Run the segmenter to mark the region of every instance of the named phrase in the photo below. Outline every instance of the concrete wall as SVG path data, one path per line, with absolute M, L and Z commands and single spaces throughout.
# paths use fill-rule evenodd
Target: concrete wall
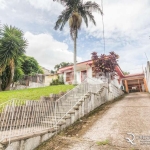
M 150 93 L 150 60 L 149 62 L 148 60 L 147 65 L 145 69 L 145 76 L 148 88 L 148 89 Z
M 1 147 L 0 150 L 32 150 L 34 149 L 42 143 L 50 138 L 55 134 L 53 133 L 44 133 L 46 134 L 41 134 L 27 138 L 25 138 L 21 140 L 17 140 L 9 144 L 5 144 L 7 145 L 6 148 Z

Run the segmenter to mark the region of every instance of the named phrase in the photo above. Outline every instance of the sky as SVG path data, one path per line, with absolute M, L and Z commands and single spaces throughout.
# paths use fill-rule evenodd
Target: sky
M 99 55 L 103 54 L 107 54 L 112 51 L 119 54 L 120 58 L 118 63 L 123 71 L 127 71 L 131 73 L 141 72 L 146 64 L 147 60 L 150 59 L 150 18 L 149 20 L 150 12 L 150 0 L 103 0 L 104 25 L 105 29 L 105 53 L 104 50 L 103 29 L 102 22 L 102 17 L 100 13 L 94 12 L 93 13 L 96 22 L 96 26 L 89 22 L 88 29 L 85 25 L 84 21 L 82 22 L 82 26 L 79 32 L 77 42 L 77 61 L 79 62 L 91 59 L 91 53 L 95 51 Z M 28 46 L 26 50 L 26 55 L 34 57 L 38 61 L 40 65 L 48 69 L 54 69 L 54 66 L 62 62 L 73 62 L 73 42 L 70 36 L 68 22 L 62 31 L 54 30 L 54 26 L 57 19 L 62 10 L 66 8 L 57 2 L 53 2 L 53 0 L 10 0 L 12 1 L 4 0 L 0 0 L 0 19 L 1 25 L 5 24 L 10 25 L 17 27 L 23 31 L 24 35 L 28 42 Z M 97 2 L 101 6 L 101 0 L 91 0 Z M 88 0 L 83 0 L 84 3 Z

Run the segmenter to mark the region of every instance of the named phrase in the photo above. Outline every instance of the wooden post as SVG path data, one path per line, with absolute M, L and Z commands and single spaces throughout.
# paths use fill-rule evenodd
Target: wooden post
M 144 82 L 144 86 L 147 93 L 148 91 L 148 89 L 147 84 L 145 78 L 143 80 Z
M 127 80 L 125 80 L 125 84 L 126 92 L 129 93 L 128 85 Z

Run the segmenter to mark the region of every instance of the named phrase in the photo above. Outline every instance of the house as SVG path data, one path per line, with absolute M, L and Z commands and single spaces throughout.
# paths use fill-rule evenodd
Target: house
M 82 63 L 77 63 L 76 68 L 77 72 L 76 77 L 77 75 L 77 83 L 79 84 L 84 81 L 87 77 L 91 78 L 95 78 L 95 75 L 93 71 L 93 61 L 91 60 L 87 60 L 89 61 L 80 62 Z M 66 84 L 72 84 L 73 82 L 74 77 L 72 76 L 74 76 L 73 73 L 73 65 L 72 65 L 70 66 L 69 66 L 59 69 L 58 72 L 60 75 L 63 75 L 65 85 Z M 120 88 L 122 84 L 120 79 L 118 82 L 118 78 L 120 77 L 116 76 L 115 77 L 112 82 L 118 87 Z M 100 79 L 98 80 L 103 81 L 107 79 L 103 76 L 102 76 L 98 78 Z
M 49 86 L 52 81 L 53 80 L 58 79 L 58 74 L 48 74 L 50 75 L 45 75 L 45 86 Z
M 111 81 L 116 87 L 121 88 L 127 92 L 127 93 L 132 92 L 141 92 L 148 91 L 144 73 L 135 74 L 125 75 L 124 76 L 123 72 L 119 66 L 116 66 L 115 70 L 116 70 L 117 75 L 115 75 Z M 77 63 L 76 68 L 77 83 L 79 84 L 84 81 L 87 77 L 91 78 L 95 78 L 95 74 L 93 72 L 93 62 L 92 60 L 88 60 L 83 62 Z M 73 65 L 69 66 L 62 68 L 58 70 L 59 75 L 63 75 L 65 85 L 66 84 L 73 84 L 74 75 L 73 74 Z M 107 79 L 103 76 L 99 77 L 99 79 L 103 82 Z
M 92 62 L 93 64 L 92 60 L 87 60 L 89 61 L 80 62 L 82 63 L 77 63 L 76 67 L 77 75 L 76 73 L 77 77 L 77 83 L 79 84 L 86 79 L 87 75 L 88 77 L 92 77 Z M 67 84 L 72 84 L 73 82 L 74 75 L 73 74 L 73 65 L 69 66 L 63 68 L 60 68 L 58 71 L 59 74 L 63 75 L 64 79 L 64 83 Z
M 44 71 L 45 80 L 44 84 L 45 86 L 49 86 L 53 79 L 54 80 L 58 78 L 58 74 L 56 73 L 51 73 L 51 71 L 43 67 L 42 66 L 43 73 Z
M 51 71 L 47 69 L 46 68 L 41 66 L 42 70 L 43 70 L 43 74 L 46 75 L 52 74 L 51 73 Z

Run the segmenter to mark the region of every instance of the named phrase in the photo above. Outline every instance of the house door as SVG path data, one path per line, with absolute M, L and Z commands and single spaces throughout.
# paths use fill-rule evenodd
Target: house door
M 86 71 L 81 71 L 81 82 L 85 80 L 87 77 L 87 71 L 85 70 Z

